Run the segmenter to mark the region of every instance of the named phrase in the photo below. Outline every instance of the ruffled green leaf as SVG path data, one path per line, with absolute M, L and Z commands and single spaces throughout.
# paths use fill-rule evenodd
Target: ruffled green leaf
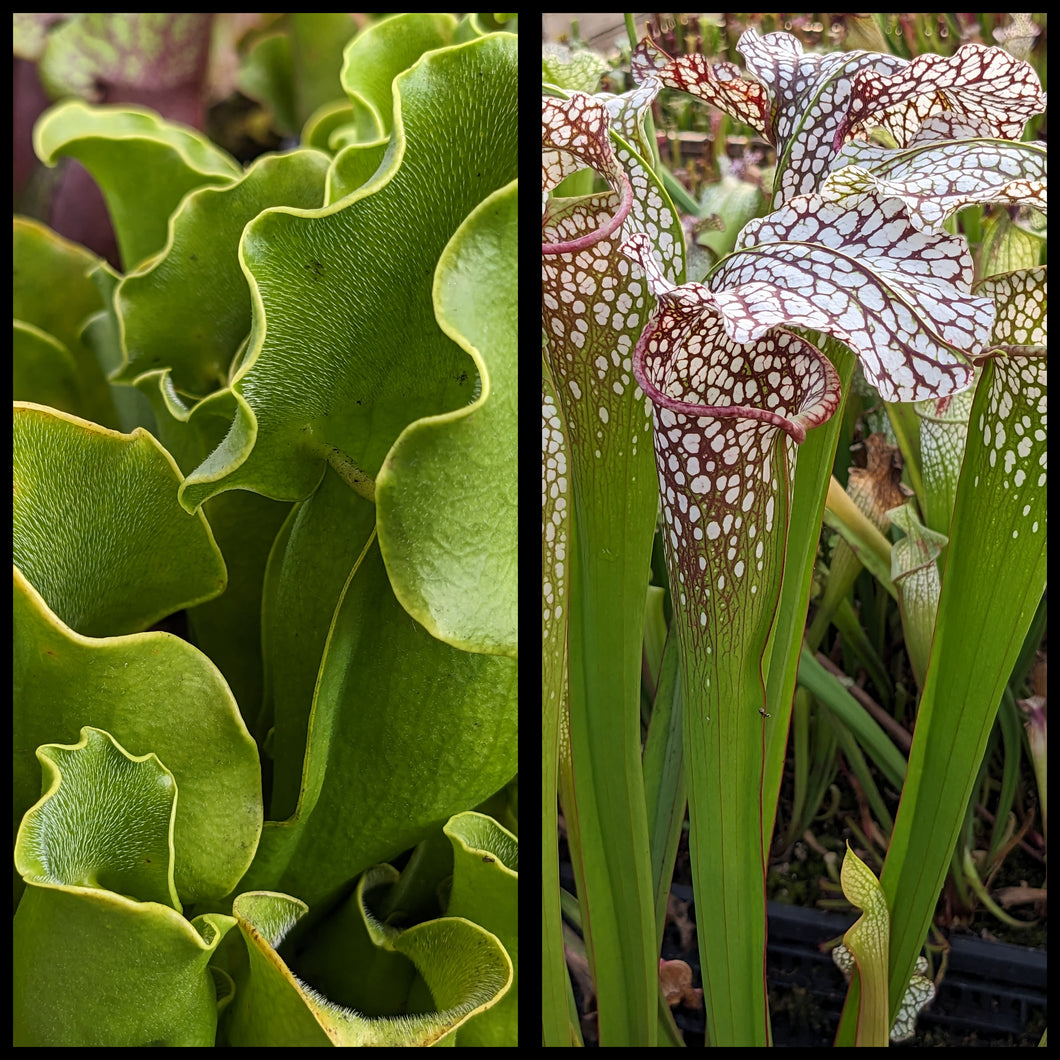
M 374 117 L 364 105 L 357 107 L 340 100 L 323 106 L 313 113 L 302 128 L 300 139 L 303 146 L 330 152 L 338 151 L 346 142 L 378 141 L 382 130 L 376 125 Z
M 12 339 L 13 381 L 13 394 L 17 400 L 30 401 L 76 414 L 80 407 L 77 366 L 69 350 L 54 337 L 31 325 L 26 324 L 16 319 L 13 323 Z
M 348 1046 L 422 1046 L 451 1043 L 451 1037 L 472 1015 L 493 1005 L 510 988 L 512 965 L 496 937 L 464 919 L 444 918 L 402 930 L 378 924 L 367 909 L 366 894 L 374 887 L 391 884 L 398 874 L 388 866 L 383 866 L 363 878 L 348 905 L 359 912 L 365 928 L 378 947 L 410 960 L 427 986 L 426 1006 L 397 1016 L 368 1016 L 329 1000 L 297 977 L 276 950 L 291 927 L 307 911 L 304 903 L 279 893 L 248 892 L 236 899 L 232 909 L 246 942 L 250 965 L 228 1012 L 224 1030 L 227 1043 L 238 1046 L 323 1045 Z
M 237 163 L 199 132 L 161 119 L 158 114 L 145 108 L 113 106 L 91 106 L 78 101 L 66 101 L 46 111 L 34 128 L 34 148 L 41 161 L 53 167 L 60 157 L 75 157 L 88 169 L 100 187 L 106 201 L 126 272 L 165 247 L 169 219 L 186 192 L 203 185 L 222 185 L 236 180 L 242 171 Z
M 515 837 L 491 818 L 478 813 L 463 813 L 451 818 L 443 830 L 453 846 L 454 860 L 451 890 L 446 912 L 448 916 L 464 918 L 488 930 L 498 938 L 512 962 L 513 976 L 511 988 L 500 1001 L 487 1012 L 475 1016 L 459 1031 L 458 1046 L 516 1046 L 518 1042 L 518 843 Z
M 295 812 L 301 788 L 307 736 L 318 674 L 333 619 L 347 580 L 375 526 L 375 508 L 329 470 L 317 490 L 293 509 L 277 537 L 269 557 L 262 599 L 262 637 L 267 691 L 261 733 L 272 727 L 273 780 L 270 819 L 283 820 Z
M 44 772 L 42 799 L 24 815 L 15 846 L 16 867 L 28 882 L 71 887 L 109 890 L 139 901 L 159 902 L 181 912 L 173 875 L 173 826 L 178 792 L 174 776 L 152 752 L 139 757 L 128 754 L 106 731 L 86 726 L 80 730 L 80 741 L 74 745 L 42 745 L 36 753 Z
M 340 98 L 339 79 L 345 48 L 348 42 L 357 32 L 356 17 L 348 13 L 291 12 L 287 14 L 291 39 L 292 85 L 296 120 L 301 124 L 312 113 L 322 106 Z
M 467 354 L 443 334 L 434 317 L 432 282 L 439 255 L 462 221 L 486 196 L 516 177 L 516 40 L 500 33 L 469 44 L 430 52 L 394 82 L 399 117 L 387 163 L 368 184 L 336 204 L 320 210 L 268 209 L 246 227 L 240 250 L 251 279 L 256 321 L 247 353 L 232 387 L 239 408 L 224 443 L 187 479 L 181 501 L 189 510 L 222 490 L 244 488 L 278 499 L 301 499 L 318 485 L 326 462 L 350 477 L 373 479 L 396 437 L 413 420 L 465 406 L 475 386 Z M 444 111 L 438 112 L 437 99 L 446 99 Z
M 381 136 L 387 136 L 394 126 L 395 114 L 394 80 L 418 62 L 425 53 L 452 44 L 457 21 L 453 15 L 446 13 L 408 12 L 381 19 L 366 27 L 346 47 L 339 77 L 344 91 L 355 109 L 363 106 L 371 113 Z
M 329 158 L 318 151 L 300 150 L 286 154 L 265 156 L 254 163 L 238 181 L 218 187 L 199 188 L 185 198 L 170 221 L 169 237 L 161 254 L 120 282 L 114 299 L 122 331 L 123 366 L 111 377 L 118 382 L 130 382 L 143 373 L 170 367 L 173 387 L 200 397 L 227 384 L 230 364 L 251 330 L 251 295 L 237 252 L 244 227 L 266 208 L 274 206 L 313 207 L 322 204 Z
M 517 941 L 517 840 L 490 818 L 474 812 L 454 816 L 443 829 L 420 844 L 399 875 L 390 865 L 376 865 L 363 874 L 354 888 L 344 888 L 335 901 L 318 906 L 276 945 L 279 956 L 298 977 L 334 1004 L 376 1017 L 431 1011 L 436 1007 L 416 966 L 395 944 L 405 927 L 434 920 L 444 909 L 446 917 L 462 917 L 495 934 L 515 964 Z M 486 1043 L 516 1045 L 514 984 L 501 1001 L 462 1025 L 458 1044 Z
M 56 614 L 67 624 L 86 636 L 117 635 L 141 630 L 168 614 L 220 594 L 227 580 L 224 564 L 204 516 L 186 514 L 175 499 L 182 479 L 171 457 L 150 434 L 140 429 L 127 436 L 48 408 L 15 402 L 14 413 L 14 561 Z
M 89 725 L 108 731 L 132 754 L 157 753 L 181 786 L 175 828 L 177 850 L 175 873 L 177 887 L 185 902 L 221 898 L 233 888 L 253 858 L 262 822 L 260 769 L 257 752 L 224 680 L 206 657 L 183 640 L 162 632 L 96 640 L 79 636 L 57 618 L 15 568 L 13 622 L 14 813 L 16 822 L 36 799 L 40 789 L 34 749 L 52 739 L 75 739 L 82 726 Z
M 181 917 L 174 883 L 173 844 L 177 790 L 175 779 L 154 754 L 131 756 L 106 731 L 84 726 L 79 743 L 68 747 L 47 744 L 37 751 L 45 770 L 45 795 L 25 817 L 16 842 L 15 861 L 27 884 L 14 919 L 13 1018 L 16 1046 L 77 1046 L 214 1045 L 218 998 L 207 962 L 233 921 L 230 917 L 206 915 L 190 923 Z
M 88 892 L 30 884 L 19 906 L 13 924 L 13 1025 L 15 1046 L 187 1046 L 210 1047 L 215 1044 L 218 995 L 208 962 L 233 921 L 230 917 L 208 913 L 189 922 L 173 910 L 154 903 L 137 903 L 105 891 Z
M 296 91 L 293 70 L 292 41 L 290 35 L 277 31 L 263 33 L 252 41 L 241 60 L 236 85 L 243 95 L 262 104 L 269 115 L 271 125 L 283 135 L 292 136 L 297 132 L 299 123 L 295 98 Z
M 210 913 L 188 921 L 161 906 L 135 903 L 103 892 L 77 893 L 29 886 L 14 921 L 14 1044 L 38 1046 L 214 1046 L 219 996 L 208 962 L 233 921 L 230 917 Z
M 465 650 L 517 656 L 517 329 L 517 190 L 515 182 L 486 199 L 465 221 L 439 260 L 434 288 L 439 324 L 472 358 L 480 380 L 480 395 L 465 408 L 411 424 L 398 438 L 381 468 L 376 487 L 379 541 L 394 592 L 408 612 L 436 637 Z
M 245 491 L 237 491 L 212 498 L 203 509 L 226 564 L 229 582 L 222 594 L 186 610 L 193 641 L 220 669 L 251 726 L 256 724 L 263 691 L 262 630 L 257 622 L 247 622 L 247 616 L 260 614 L 265 567 L 274 541 L 291 506 Z M 219 401 L 204 400 L 214 409 L 215 415 L 200 415 L 190 421 L 191 408 L 173 386 L 169 368 L 139 376 L 132 388 L 115 388 L 116 392 L 135 396 L 153 411 L 154 431 L 183 472 L 195 467 L 225 437 L 234 403 L 229 392 L 221 392 Z M 254 728 L 254 735 L 264 741 L 265 733 Z
M 106 376 L 120 369 L 122 361 L 120 329 L 114 305 L 114 293 L 122 277 L 107 261 L 101 259 L 90 275 L 104 302 L 104 308 L 87 320 L 84 330 L 85 341 L 92 349 Z M 154 434 L 158 429 L 155 416 L 145 396 L 133 388 L 111 386 L 109 389 L 118 413 L 118 428 L 127 433 L 140 426 Z M 180 465 L 179 454 L 170 449 L 171 453 Z M 168 442 L 163 442 L 166 448 L 170 448 Z
M 403 885 L 420 876 L 414 857 L 400 873 L 390 864 L 373 865 L 351 886 L 344 888 L 336 900 L 319 906 L 276 944 L 277 952 L 302 982 L 311 985 L 313 992 L 344 1008 L 373 1017 L 396 1017 L 416 1009 L 423 987 L 412 962 L 388 944 L 410 921 L 433 918 L 441 912 L 434 894 L 426 917 L 410 916 L 398 895 Z M 388 911 L 396 900 L 402 907 L 396 914 Z M 434 877 L 432 889 L 436 892 L 441 881 Z
M 516 33 L 518 29 L 518 13 L 472 12 L 464 15 L 459 22 L 455 35 L 455 39 L 460 41 L 467 40 L 493 32 L 507 32 Z

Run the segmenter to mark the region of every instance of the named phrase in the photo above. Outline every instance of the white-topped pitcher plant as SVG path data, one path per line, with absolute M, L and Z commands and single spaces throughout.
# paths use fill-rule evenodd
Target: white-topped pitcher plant
M 655 980 L 666 900 L 686 798 L 709 1042 L 758 1046 L 772 1041 L 765 990 L 765 877 L 816 549 L 843 408 L 856 365 L 889 408 L 975 390 L 940 569 L 942 576 L 905 785 L 880 883 L 885 901 L 859 902 L 890 944 L 874 954 L 862 947 L 838 1042 L 887 1034 L 901 1007 L 941 889 L 1001 695 L 1045 587 L 1045 272 L 1035 259 L 986 278 L 949 218 L 967 205 L 998 203 L 1045 212 L 1045 146 L 1018 138 L 1046 102 L 1033 68 L 996 47 L 965 45 L 953 55 L 907 59 L 865 52 L 810 54 L 789 34 L 746 32 L 738 43 L 747 71 L 692 55 L 672 58 L 646 39 L 633 52 L 634 91 L 615 98 L 547 84 L 543 95 L 544 599 L 545 750 L 544 1042 L 558 1046 L 578 1039 L 567 1015 L 554 826 L 557 785 L 575 869 L 581 926 L 597 999 L 600 1045 L 679 1043 Z M 655 170 L 644 124 L 649 104 L 662 88 L 682 90 L 752 127 L 776 149 L 777 167 L 770 213 L 745 225 L 730 253 L 700 282 L 686 282 L 678 217 Z M 656 700 L 642 757 L 640 679 L 652 537 L 659 508 L 674 619 L 662 666 L 681 673 Z M 609 185 L 595 192 L 584 169 Z M 657 476 L 649 475 L 649 431 Z

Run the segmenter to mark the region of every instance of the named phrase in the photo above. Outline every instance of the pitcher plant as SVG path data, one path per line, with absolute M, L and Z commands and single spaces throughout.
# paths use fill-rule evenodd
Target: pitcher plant
M 904 407 L 975 391 L 963 449 L 953 447 L 955 493 L 915 497 L 949 545 L 932 551 L 942 590 L 908 631 L 923 659 L 919 713 L 907 762 L 891 743 L 884 757 L 903 793 L 876 897 L 862 908 L 890 947 L 851 947 L 856 965 L 837 1042 L 854 1044 L 859 1010 L 875 1030 L 892 1026 L 906 995 L 928 996 L 913 976 L 1001 697 L 1045 587 L 1045 270 L 1034 255 L 998 268 L 974 256 L 951 218 L 965 207 L 994 203 L 1045 212 L 1045 146 L 1018 139 L 1046 101 L 1032 67 L 999 48 L 968 43 L 951 56 L 899 57 L 862 51 L 808 54 L 790 34 L 745 32 L 738 43 L 747 71 L 693 54 L 673 58 L 646 38 L 632 52 L 633 89 L 622 96 L 592 95 L 577 65 L 551 65 L 543 96 L 543 320 L 545 752 L 546 890 L 555 886 L 556 789 L 567 830 L 602 1045 L 681 1044 L 656 979 L 665 904 L 686 797 L 708 1038 L 715 1046 L 771 1044 L 765 981 L 765 880 L 814 565 L 842 416 L 856 368 L 901 425 Z M 732 249 L 700 282 L 685 282 L 683 234 L 644 131 L 649 103 L 663 89 L 683 91 L 751 127 L 775 149 L 777 164 L 768 213 L 745 224 Z M 658 682 L 641 760 L 641 668 L 653 533 L 658 513 L 673 615 L 661 667 L 681 676 Z M 556 896 L 545 893 L 543 1041 L 556 1046 L 574 1042 Z M 923 491 L 917 448 L 905 445 L 912 480 Z M 877 549 L 889 559 L 891 541 L 877 533 Z M 648 471 L 650 431 L 657 475 Z M 886 563 L 878 576 L 896 592 Z

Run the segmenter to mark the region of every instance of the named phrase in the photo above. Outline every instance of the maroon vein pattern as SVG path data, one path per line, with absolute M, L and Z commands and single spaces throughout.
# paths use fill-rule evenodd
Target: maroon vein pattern
M 762 643 L 772 618 L 770 601 L 786 529 L 787 493 L 795 441 L 802 441 L 807 429 L 827 420 L 839 405 L 840 383 L 830 363 L 807 341 L 785 330 L 770 331 L 751 343 L 737 343 L 728 337 L 710 291 L 698 283 L 675 287 L 665 279 L 644 234 L 634 234 L 621 249 L 644 270 L 658 305 L 634 352 L 634 371 L 639 383 L 652 400 L 656 457 L 673 590 L 691 637 L 720 637 L 733 645 Z M 717 643 L 705 645 L 700 657 L 709 658 Z
M 621 97 L 592 99 L 575 92 L 569 101 L 556 99 L 543 102 L 543 141 L 559 155 L 576 155 L 579 165 L 564 159 L 552 164 L 566 174 L 586 164 L 605 175 L 619 171 L 634 192 L 628 216 L 616 222 L 616 197 L 613 193 L 548 203 L 542 226 L 542 317 L 548 361 L 573 447 L 599 460 L 609 451 L 608 435 L 632 433 L 630 457 L 646 440 L 651 427 L 632 373 L 632 347 L 647 318 L 649 297 L 645 284 L 616 249 L 624 233 L 633 230 L 648 231 L 669 275 L 681 275 L 683 251 L 673 210 L 641 157 L 625 144 L 636 142 L 636 133 L 659 87 L 655 81 Z M 613 123 L 627 136 L 625 141 L 610 136 Z M 631 402 L 638 403 L 634 426 L 628 422 Z M 556 185 L 543 177 L 543 192 Z
M 567 176 L 583 168 L 593 168 L 618 188 L 624 175 L 607 140 L 606 133 L 610 120 L 603 102 L 596 97 L 575 91 L 568 100 L 549 97 L 542 97 L 542 192 L 551 191 Z
M 744 55 L 748 72 L 768 87 L 772 93 L 779 180 L 774 193 L 774 206 L 786 202 L 794 196 L 814 192 L 829 169 L 834 152 L 833 141 L 840 121 L 846 110 L 855 76 L 863 69 L 885 74 L 897 72 L 908 62 L 895 56 L 860 51 L 806 54 L 797 38 L 788 33 L 772 33 L 762 36 L 749 29 L 740 38 L 736 48 Z
M 741 247 L 710 276 L 710 286 L 731 338 L 745 343 L 779 324 L 818 329 L 839 338 L 859 356 L 866 376 L 885 400 L 907 402 L 953 393 L 970 385 L 973 375 L 967 359 L 979 352 L 989 334 L 994 311 L 990 300 L 971 296 L 972 262 L 964 241 L 944 233 L 928 234 L 915 229 L 899 200 L 880 201 L 872 196 L 850 197 L 840 203 L 824 202 L 817 196 L 800 196 L 765 218 L 752 220 L 741 234 Z
M 1046 211 L 1046 148 L 1044 143 L 1025 143 L 995 139 L 979 139 L 956 142 L 932 142 L 901 150 L 890 150 L 858 140 L 843 147 L 820 191 L 826 201 L 875 190 L 881 197 L 894 196 L 904 201 L 914 226 L 923 231 L 937 231 L 951 214 L 969 205 L 988 202 L 1021 204 Z
M 850 136 L 861 131 L 869 123 L 886 127 L 900 147 L 909 146 L 930 118 L 931 138 L 957 138 L 974 129 L 976 134 L 1018 140 L 1028 119 L 1045 110 L 1045 98 L 1033 67 L 999 48 L 967 43 L 952 56 L 924 55 L 911 60 L 902 71 L 889 75 L 866 69 L 856 75 L 847 113 L 835 135 L 836 150 Z M 947 126 L 957 130 L 956 136 L 944 134 Z
M 703 56 L 695 54 L 672 58 L 649 39 L 645 38 L 634 50 L 631 60 L 631 68 L 635 82 L 642 83 L 651 78 L 657 79 L 663 86 L 685 91 L 761 132 L 772 142 L 772 120 L 767 89 L 763 85 L 742 79 L 739 68 L 728 61 L 711 64 Z
M 670 57 L 646 38 L 635 50 L 631 65 L 635 80 L 657 77 L 664 85 L 687 92 L 760 131 L 777 149 L 779 182 L 774 194 L 774 204 L 815 190 L 829 167 L 837 126 L 846 109 L 854 74 L 867 66 L 887 73 L 899 70 L 907 60 L 864 52 L 805 54 L 800 41 L 788 33 L 773 33 L 762 36 L 750 29 L 743 34 L 736 48 L 745 56 L 747 70 L 755 80 L 741 79 L 739 69 L 731 63 L 709 64 L 701 55 Z
M 549 207 L 548 192 L 558 186 L 564 178 L 584 168 L 593 169 L 606 179 L 619 194 L 619 202 L 610 209 L 607 218 L 597 216 L 592 226 L 579 233 L 569 233 L 559 242 L 543 240 L 542 253 L 570 252 L 582 249 L 611 234 L 626 220 L 633 203 L 633 187 L 611 148 L 607 132 L 611 121 L 600 99 L 581 93 L 573 93 L 569 100 L 542 98 L 542 174 L 543 226 L 547 228 Z

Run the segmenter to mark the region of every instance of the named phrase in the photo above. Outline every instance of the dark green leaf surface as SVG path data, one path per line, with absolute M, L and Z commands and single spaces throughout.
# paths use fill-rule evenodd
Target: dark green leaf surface
M 517 299 L 517 193 L 515 181 L 485 200 L 466 220 L 442 255 L 435 277 L 434 292 L 440 326 L 473 358 L 481 392 L 465 408 L 410 425 L 396 441 L 379 474 L 376 496 L 379 540 L 395 594 L 412 616 L 435 636 L 463 650 L 518 656 L 517 591 Z
M 266 824 L 258 854 L 243 885 L 286 890 L 312 903 L 375 862 L 386 860 L 409 848 L 458 811 L 469 809 L 502 787 L 517 771 L 517 663 L 509 657 L 462 652 L 431 636 L 405 612 L 392 594 L 377 544 L 373 541 L 366 549 L 340 599 L 324 653 L 309 725 L 308 742 L 299 807 L 291 820 Z
M 396 437 L 413 420 L 465 406 L 472 392 L 472 361 L 438 326 L 432 294 L 434 271 L 441 251 L 464 219 L 484 198 L 516 176 L 516 40 L 499 33 L 462 46 L 431 52 L 395 81 L 399 119 L 384 165 L 365 187 L 322 210 L 273 209 L 262 213 L 243 233 L 242 256 L 251 278 L 256 317 L 250 347 L 233 386 L 240 407 L 226 441 L 190 476 L 181 494 L 189 510 L 219 491 L 244 487 L 277 499 L 300 499 L 317 487 L 326 461 L 349 459 L 373 479 Z

